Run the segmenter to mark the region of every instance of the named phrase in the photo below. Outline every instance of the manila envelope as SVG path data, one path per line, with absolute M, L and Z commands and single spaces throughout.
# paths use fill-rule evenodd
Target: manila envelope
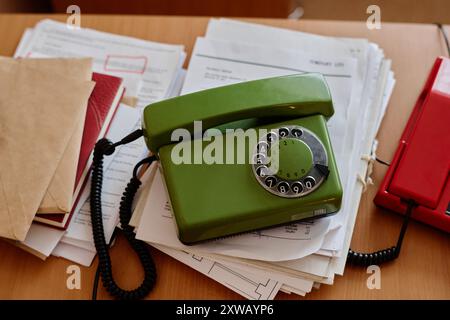
M 53 214 L 57 213 L 66 214 L 70 212 L 73 200 L 73 195 L 79 154 L 84 126 L 85 115 L 82 114 L 68 144 L 50 184 L 43 198 L 37 213 L 42 214 L 48 213 Z M 0 57 L 1 61 L 10 60 L 34 68 L 43 69 L 61 76 L 69 77 L 75 80 L 88 81 L 92 79 L 92 58 L 41 58 L 35 59 L 31 58 L 14 60 L 16 59 Z
M 65 76 L 56 76 L 52 73 L 14 61 L 6 61 L 2 59 L 0 63 L 0 204 L 0 236 L 21 241 L 25 239 L 28 230 L 61 160 L 69 142 L 76 128 L 86 109 L 87 102 L 94 86 L 94 82 L 75 80 Z
M 67 214 L 70 212 L 72 204 L 79 156 L 84 126 L 85 116 L 86 112 L 83 112 L 78 120 L 74 131 L 54 175 L 38 209 L 37 213 L 41 214 L 48 213 L 52 214 L 56 213 Z M 36 59 L 22 59 L 18 61 L 25 65 L 47 70 L 63 76 L 73 78 L 74 80 L 89 81 L 92 79 L 92 62 L 91 58 L 73 59 L 54 58 Z

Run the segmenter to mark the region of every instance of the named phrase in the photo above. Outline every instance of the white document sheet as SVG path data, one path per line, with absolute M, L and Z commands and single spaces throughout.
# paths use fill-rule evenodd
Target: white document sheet
M 359 155 L 370 153 L 371 145 L 385 111 L 395 81 L 388 62 L 383 62 L 383 53 L 377 46 L 362 39 L 331 38 L 224 19 L 212 19 L 208 28 L 206 40 L 199 40 L 194 50 L 183 93 L 251 79 L 252 77 L 240 77 L 243 66 L 236 66 L 230 71 L 229 65 L 222 62 L 253 65 L 255 70 L 259 68 L 275 66 L 269 63 L 261 63 L 260 59 L 266 49 L 277 51 L 293 51 L 274 49 L 281 48 L 301 50 L 300 59 L 307 53 L 323 59 L 330 56 L 343 58 L 354 57 L 357 61 L 357 68 L 349 106 L 346 110 L 345 118 L 347 129 L 349 123 L 355 125 L 345 132 L 341 142 L 346 147 L 350 147 L 343 152 L 342 158 L 339 157 L 339 150 L 335 150 L 339 166 L 339 158 L 349 166 L 352 176 L 344 187 L 344 193 L 349 195 L 343 199 L 345 211 L 341 210 L 331 221 L 318 254 L 312 254 L 303 258 L 276 262 L 244 259 L 239 255 L 225 253 L 220 250 L 203 250 L 195 245 L 182 249 L 211 260 L 252 273 L 266 273 L 274 280 L 277 273 L 291 279 L 283 281 L 276 279 L 284 283 L 279 290 L 290 293 L 305 294 L 308 290 L 291 284 L 297 279 L 319 283 L 333 284 L 334 274 L 343 274 L 344 266 L 359 203 L 362 186 L 356 179 L 357 174 L 364 175 L 367 167 L 367 162 L 360 160 Z M 210 43 L 225 43 L 220 40 L 230 40 L 229 45 L 232 49 L 227 50 L 226 46 L 216 46 L 211 50 L 201 48 L 199 57 L 196 54 L 200 41 L 206 41 Z M 160 215 L 167 220 L 171 220 L 170 207 L 168 202 L 160 201 Z M 249 47 L 254 43 L 253 50 L 256 55 L 242 62 L 242 57 L 247 58 L 242 49 L 244 44 Z M 199 63 L 197 58 L 222 61 L 219 63 Z M 286 56 L 277 53 L 278 61 L 286 61 Z M 165 221 L 167 226 L 173 225 L 173 221 Z M 329 131 L 333 139 L 333 125 Z M 143 212 L 144 219 L 149 212 Z M 340 168 L 341 178 L 344 171 Z
M 72 261 L 84 266 L 89 267 L 92 263 L 93 259 L 95 258 L 96 252 L 88 250 L 75 246 L 61 242 L 60 242 L 54 250 L 53 249 L 52 255 L 58 257 L 64 258 L 68 260 Z
M 357 154 L 366 155 L 370 155 L 372 145 L 384 114 L 387 107 L 387 103 L 393 88 L 394 83 L 393 74 L 389 71 L 390 65 L 390 61 L 384 60 L 380 57 L 372 59 L 368 67 L 372 69 L 369 74 L 370 78 L 367 92 L 366 103 L 369 105 L 365 108 L 364 121 L 360 121 L 357 131 L 364 133 L 355 138 L 353 144 L 359 146 L 359 150 Z M 345 245 L 347 228 L 347 224 L 351 222 L 356 215 L 358 208 L 361 192 L 361 182 L 354 179 L 352 188 L 353 192 L 352 197 L 347 198 L 349 209 L 348 214 L 340 217 L 342 225 L 346 227 L 332 230 L 326 235 L 322 248 L 329 251 L 333 257 L 343 255 L 345 258 L 347 250 L 342 250 Z M 353 168 L 355 178 L 358 174 L 363 178 L 366 176 L 367 160 L 353 159 L 351 167 Z M 371 53 L 377 54 L 375 51 Z
M 16 58 L 21 57 L 25 57 L 27 53 L 26 50 L 31 39 L 33 35 L 33 28 L 26 28 L 20 40 L 15 52 L 14 57 Z
M 299 50 L 305 53 L 313 55 L 317 57 L 329 57 L 331 54 L 333 57 L 344 58 L 352 57 L 358 60 L 358 72 L 357 77 L 362 83 L 355 83 L 355 87 L 354 91 L 361 93 L 362 88 L 357 89 L 357 86 L 363 86 L 362 82 L 365 78 L 368 51 L 367 47 L 368 43 L 367 39 L 347 38 L 330 37 L 318 35 L 264 25 L 222 18 L 220 19 L 210 19 L 205 38 L 212 39 L 245 43 L 264 46 L 274 48 L 280 48 L 292 50 Z
M 184 47 L 180 45 L 172 45 L 153 42 L 107 33 L 85 28 L 77 29 L 69 29 L 66 24 L 50 20 L 43 20 L 37 24 L 33 30 L 25 32 L 25 38 L 19 46 L 15 56 L 26 57 L 93 57 L 93 72 L 114 75 L 123 78 L 126 89 L 126 96 L 138 97 L 138 106 L 142 107 L 153 101 L 161 99 L 167 96 L 178 71 L 185 59 Z
M 295 277 L 299 277 L 308 280 L 320 281 L 330 276 L 330 265 L 332 261 L 332 258 L 323 256 L 321 255 L 313 254 L 300 259 L 274 262 L 257 260 L 245 259 L 230 256 L 207 253 L 199 253 L 192 250 L 189 252 L 194 252 L 197 254 L 201 254 L 210 259 L 222 261 L 226 261 L 242 265 L 254 270 L 259 269 L 265 272 L 271 273 L 272 272 L 278 272 Z
M 328 37 L 284 29 L 234 20 L 226 19 L 211 19 L 208 26 L 206 38 L 227 41 L 244 43 L 272 48 L 282 48 L 288 50 L 296 50 L 311 55 L 319 61 L 322 59 L 327 59 L 331 56 L 335 58 L 354 58 L 357 62 L 357 68 L 355 76 L 355 80 L 352 84 L 352 89 L 351 106 L 347 107 L 345 117 L 350 116 L 357 117 L 361 109 L 361 99 L 363 92 L 364 79 L 366 78 L 368 53 L 368 42 L 364 39 L 352 39 L 346 38 Z M 353 145 L 343 143 L 345 154 L 351 154 Z M 334 145 L 335 152 L 339 152 L 339 145 Z M 346 134 L 355 134 L 351 130 L 347 130 Z M 349 140 L 346 136 L 345 141 Z M 325 79 L 329 82 L 329 78 Z
M 222 29 L 214 28 L 214 20 L 211 21 L 207 34 L 207 38 L 215 38 L 214 30 L 227 30 L 219 35 L 231 40 L 236 34 L 229 25 L 239 26 L 237 39 L 250 43 L 254 43 L 268 47 L 273 48 L 273 43 L 281 40 L 284 44 L 283 48 L 304 50 L 315 57 L 329 56 L 329 52 L 333 52 L 333 56 L 352 57 L 358 61 L 358 67 L 355 78 L 352 84 L 353 88 L 350 103 L 344 111 L 340 106 L 334 95 L 333 100 L 336 112 L 328 124 L 338 164 L 340 174 L 344 188 L 343 207 L 331 220 L 328 231 L 336 230 L 346 222 L 347 211 L 345 204 L 356 180 L 356 176 L 347 178 L 350 172 L 354 172 L 354 165 L 349 157 L 357 153 L 354 149 L 355 144 L 350 142 L 356 137 L 356 127 L 358 119 L 362 117 L 363 109 L 360 104 L 365 72 L 360 66 L 364 66 L 366 62 L 366 52 L 367 40 L 344 40 L 301 33 L 258 25 L 237 22 L 221 19 L 222 23 L 230 22 Z M 332 248 L 342 247 L 343 238 L 337 238 L 330 237 Z M 291 65 L 296 57 L 286 60 L 286 65 Z M 333 91 L 333 84 L 328 77 L 326 79 Z M 189 84 L 189 77 L 186 82 L 187 87 Z M 305 58 L 300 55 L 297 59 Z M 328 245 L 323 248 L 328 250 Z M 336 91 L 342 89 L 337 87 Z M 256 34 L 264 35 L 262 37 Z M 340 130 L 332 130 L 336 128 Z
M 185 94 L 210 88 L 246 81 L 307 72 L 315 72 L 323 74 L 330 88 L 335 110 L 335 114 L 329 121 L 330 136 L 334 137 L 333 146 L 336 153 L 343 152 L 345 130 L 340 125 L 345 123 L 350 102 L 356 71 L 356 60 L 352 58 L 322 58 L 295 50 L 277 49 L 226 41 L 198 38 L 191 59 L 189 69 L 194 71 L 188 73 L 181 94 Z
M 282 284 L 283 283 L 271 279 L 266 276 L 247 272 L 243 270 L 239 270 L 235 268 L 231 269 L 225 264 L 214 261 L 201 256 L 163 246 L 157 245 L 156 248 L 174 258 L 211 278 L 246 298 L 252 300 L 273 300 Z
M 296 289 L 298 291 L 304 292 L 305 294 L 311 291 L 314 281 L 305 279 L 301 277 L 295 277 L 285 273 L 277 271 L 259 268 L 256 268 L 252 266 L 247 264 L 229 260 L 221 259 L 217 256 L 212 258 L 207 256 L 204 257 L 220 263 L 228 267 L 233 270 L 242 270 L 247 272 L 253 274 L 261 276 L 267 276 L 274 280 L 278 281 L 282 283 L 291 287 Z
M 74 30 L 67 28 L 65 24 L 49 20 L 42 20 L 33 28 L 26 29 L 15 52 L 15 57 L 75 57 L 86 56 L 93 57 L 93 71 L 118 76 L 124 79 L 127 96 L 137 97 L 137 108 L 140 109 L 150 103 L 169 96 L 179 95 L 185 74 L 181 69 L 186 56 L 181 45 L 163 44 L 86 29 Z M 95 248 L 92 240 L 90 220 L 89 202 L 89 183 L 82 194 L 67 233 L 41 225 L 33 226 L 25 244 L 47 257 L 51 253 L 76 261 L 81 261 L 85 265 L 90 264 L 95 254 Z M 110 169 L 105 172 L 104 217 L 105 234 L 108 242 L 117 223 L 118 206 L 124 185 L 116 182 L 128 182 L 135 164 L 148 152 L 142 140 L 133 144 L 118 148 L 115 156 L 105 157 L 104 167 Z M 140 125 L 140 111 L 122 106 L 117 114 L 107 137 L 113 141 L 117 141 Z M 61 245 L 56 246 L 61 240 Z
M 136 163 L 143 158 L 148 152 L 143 137 L 129 144 L 118 147 L 112 156 L 105 156 L 102 196 L 103 214 L 103 221 L 105 233 L 105 237 L 108 243 L 111 237 L 118 220 L 118 209 L 123 191 L 131 176 Z M 90 184 L 88 184 L 84 190 L 73 216 L 72 220 L 62 241 L 64 242 L 68 239 L 85 241 L 91 243 L 91 249 L 93 249 L 93 241 L 90 217 L 90 206 L 89 202 Z M 112 141 L 117 141 L 132 131 L 140 125 L 140 110 L 121 104 L 118 109 L 107 136 Z M 74 242 L 67 241 L 73 246 Z
M 239 41 L 251 44 L 255 44 L 264 46 L 300 50 L 306 53 L 319 57 L 323 56 L 329 57 L 331 52 L 333 57 L 352 57 L 358 60 L 358 66 L 356 76 L 356 80 L 353 84 L 352 103 L 347 110 L 347 116 L 352 118 L 347 122 L 354 124 L 361 115 L 363 102 L 364 98 L 362 96 L 370 87 L 370 83 L 365 83 L 369 69 L 367 68 L 368 56 L 368 41 L 365 39 L 357 39 L 328 37 L 279 28 L 239 21 L 226 19 L 211 19 L 207 31 L 206 37 L 210 39 L 219 39 L 233 41 Z M 350 141 L 355 138 L 356 130 L 347 130 L 345 139 L 342 139 L 345 149 L 343 153 L 348 158 L 342 161 L 352 169 L 348 156 L 354 154 L 353 143 L 346 143 L 343 141 Z M 329 229 L 333 230 L 341 227 L 346 219 L 346 211 L 341 210 L 332 220 Z M 333 247 L 342 245 L 342 239 L 336 239 Z M 343 172 L 341 164 L 340 172 Z M 347 189 L 352 190 L 351 185 Z M 354 181 L 349 181 L 349 183 L 354 183 Z M 336 153 L 338 150 L 334 147 Z
M 349 115 L 348 123 L 359 123 L 358 130 L 347 130 L 346 145 L 350 148 L 345 151 L 347 158 L 344 162 L 349 164 L 350 172 L 355 172 L 355 167 L 359 166 L 358 161 L 352 161 L 349 156 L 361 153 L 361 149 L 354 151 L 351 147 L 358 144 L 357 140 L 365 129 L 363 121 L 358 121 L 363 117 L 360 112 L 367 113 L 371 107 L 377 85 L 379 70 L 383 56 L 382 51 L 374 44 L 369 44 L 366 39 L 345 38 L 327 37 L 240 21 L 225 19 L 211 19 L 208 28 L 206 37 L 212 39 L 218 39 L 243 42 L 273 47 L 296 49 L 319 56 L 323 55 L 329 56 L 330 52 L 337 57 L 355 57 L 358 61 L 357 80 L 354 84 L 352 102 L 352 106 L 348 109 Z M 345 229 L 339 227 L 345 226 L 348 220 L 348 210 L 341 210 L 331 221 L 328 234 L 322 248 L 322 253 L 329 250 L 331 255 L 336 255 L 343 246 Z M 383 108 L 377 118 L 377 131 L 386 108 Z M 353 190 L 356 180 L 351 178 L 347 190 Z M 392 90 L 393 82 L 391 88 L 387 87 L 385 94 L 388 98 Z M 345 202 L 351 201 L 350 197 L 343 196 Z
M 365 154 L 371 154 L 372 149 L 376 134 L 380 124 L 379 122 L 382 117 L 380 117 L 380 112 L 384 112 L 386 110 L 388 101 L 385 96 L 386 91 L 393 89 L 387 84 L 389 83 L 390 69 L 391 64 L 390 60 L 384 60 L 380 68 L 381 69 L 380 76 L 376 89 L 378 92 L 372 102 L 372 106 L 367 114 L 367 135 L 362 138 L 361 147 Z M 352 213 L 349 217 L 349 220 L 346 224 L 346 229 L 343 233 L 344 237 L 342 253 L 338 259 L 334 259 L 332 268 L 336 274 L 343 275 L 346 260 L 346 256 L 349 249 L 357 212 L 363 187 L 361 183 L 356 185 L 356 190 L 353 195 L 352 203 L 354 207 Z M 360 161 L 359 166 L 357 170 L 358 174 L 363 175 L 367 172 L 368 162 L 366 161 Z
M 34 250 L 44 257 L 48 257 L 50 255 L 62 238 L 65 232 L 64 230 L 61 230 L 47 226 L 41 224 L 33 223 L 30 228 L 24 241 L 20 243 Z
M 306 55 L 298 51 L 289 51 L 207 39 L 198 38 L 190 63 L 190 70 L 196 70 L 188 73 L 182 93 L 187 93 L 198 90 L 242 81 L 303 72 L 319 72 L 324 74 L 329 84 L 336 112 L 329 122 L 329 129 L 341 174 L 345 181 L 346 166 L 344 161 L 338 161 L 344 157 L 343 148 L 343 142 L 346 128 L 352 127 L 346 121 L 347 109 L 350 104 L 352 83 L 355 77 L 356 67 L 356 59 L 350 58 L 319 60 L 312 56 Z M 230 238 L 196 246 L 196 250 L 260 260 L 275 261 L 297 259 L 318 251 L 321 247 L 324 236 L 329 229 L 330 218 L 325 218 L 309 223 L 297 223 L 292 225 Z M 167 244 L 168 238 L 172 238 L 171 245 L 178 248 L 183 248 L 173 231 L 173 237 L 165 232 L 161 232 L 161 225 L 166 221 L 167 229 L 174 228 L 167 222 L 166 203 L 160 199 L 165 193 L 162 183 L 156 180 L 152 188 L 158 188 L 161 192 L 156 196 L 159 200 L 160 206 L 156 205 L 155 201 L 149 203 L 147 207 L 150 212 L 141 221 L 141 225 L 138 229 L 137 238 L 153 243 Z

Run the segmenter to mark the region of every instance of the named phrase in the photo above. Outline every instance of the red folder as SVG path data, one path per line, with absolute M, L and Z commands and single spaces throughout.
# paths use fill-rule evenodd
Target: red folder
M 71 212 L 64 214 L 37 214 L 34 221 L 64 229 L 66 229 L 83 189 L 87 182 L 88 173 L 91 166 L 91 154 L 97 140 L 105 136 L 123 95 L 124 91 L 123 80 L 118 77 L 96 73 L 93 73 L 92 79 L 96 84 L 94 89 L 89 99 L 86 115 L 78 164 L 74 190 L 74 194 Z

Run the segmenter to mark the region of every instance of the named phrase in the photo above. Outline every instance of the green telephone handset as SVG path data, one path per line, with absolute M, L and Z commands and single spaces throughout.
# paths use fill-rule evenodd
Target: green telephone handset
M 325 120 L 332 116 L 334 111 L 328 86 L 321 74 L 302 74 L 245 82 L 197 92 L 151 104 L 145 108 L 143 116 L 143 132 L 149 149 L 159 158 L 177 227 L 179 240 L 186 244 L 192 244 L 197 242 L 301 220 L 322 217 L 337 212 L 341 206 L 342 190 Z M 174 141 L 174 130 L 183 129 L 195 138 L 196 132 L 194 121 L 201 121 L 202 130 L 216 128 L 216 135 L 205 139 Z M 217 161 L 195 161 L 205 157 L 205 149 L 211 151 Z M 256 134 L 256 139 L 250 139 L 249 128 Z M 243 163 L 236 159 L 250 159 Z M 230 130 L 240 128 L 246 130 Z
M 134 197 L 141 183 L 138 177 L 138 170 L 142 164 L 160 160 L 180 240 L 187 244 L 300 220 L 317 218 L 337 212 L 341 206 L 342 189 L 326 125 L 326 118 L 331 117 L 334 111 L 329 90 L 323 77 L 317 74 L 301 74 L 253 81 L 202 91 L 155 103 L 146 107 L 143 116 L 143 128 L 135 131 L 115 143 L 101 138 L 94 148 L 90 199 L 92 230 L 99 261 L 96 279 L 101 275 L 104 287 L 115 297 L 123 299 L 141 299 L 150 292 L 156 281 L 155 265 L 145 243 L 135 239 L 134 228 L 129 225 Z M 135 290 L 123 290 L 114 280 L 109 252 L 103 230 L 102 193 L 103 157 L 114 153 L 115 147 L 135 141 L 143 135 L 153 154 L 137 163 L 133 171 L 133 176 L 125 189 L 120 206 L 120 221 L 122 232 L 141 261 L 144 271 L 144 280 Z M 203 139 L 203 131 L 196 128 L 199 120 L 206 131 Z M 92 295 L 96 296 L 96 284 Z M 180 142 L 179 137 L 188 137 Z

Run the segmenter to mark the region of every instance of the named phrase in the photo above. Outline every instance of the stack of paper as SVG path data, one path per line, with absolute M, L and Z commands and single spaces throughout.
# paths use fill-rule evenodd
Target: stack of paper
M 395 82 L 389 61 L 378 46 L 363 39 L 333 38 L 224 19 L 212 19 L 205 37 L 197 39 L 185 81 L 181 67 L 186 56 L 182 46 L 162 44 L 85 29 L 72 29 L 61 23 L 45 20 L 25 32 L 16 52 L 16 57 L 48 58 L 53 57 L 93 57 L 93 71 L 123 77 L 126 90 L 126 101 L 134 106 L 121 105 L 107 135 L 112 141 L 117 141 L 140 125 L 141 109 L 149 103 L 178 94 L 182 88 L 182 94 L 238 82 L 303 72 L 320 72 L 329 83 L 336 114 L 327 122 L 344 190 L 343 206 L 336 215 L 311 222 L 298 223 L 186 247 L 178 240 L 163 180 L 156 163 L 143 175 L 144 184 L 139 192 L 131 224 L 136 228 L 137 238 L 144 241 L 250 299 L 273 299 L 278 291 L 303 295 L 322 284 L 333 284 L 335 274 L 342 275 L 362 191 L 370 179 L 368 175 L 375 138 Z M 50 255 L 61 256 L 84 265 L 90 265 L 95 255 L 90 222 L 89 184 L 83 191 L 68 229 L 60 230 L 34 223 L 22 244 L 44 258 Z M 118 222 L 118 209 L 121 195 L 135 165 L 148 152 L 142 139 L 131 144 L 120 147 L 113 156 L 105 158 L 103 201 L 105 236 L 109 241 Z
M 68 182 L 73 187 L 78 155 L 72 151 L 80 147 L 81 135 L 89 97 L 95 84 L 91 80 L 91 59 L 52 59 L 42 60 L 38 59 L 18 60 L 10 58 L 0 58 L 0 107 L 2 111 L 0 117 L 1 147 L 0 166 L 0 236 L 14 240 L 24 240 L 36 213 L 50 191 L 58 190 L 56 200 L 67 203 L 71 201 L 71 194 L 64 193 L 64 188 Z M 72 174 L 62 169 L 73 170 Z
M 371 159 L 372 146 L 395 82 L 390 67 L 390 61 L 385 59 L 382 50 L 375 44 L 363 39 L 333 38 L 224 19 L 212 19 L 209 24 L 205 38 L 197 38 L 183 88 L 182 94 L 243 81 L 304 72 L 318 72 L 323 74 L 329 85 L 336 113 L 328 122 L 329 130 L 344 190 L 343 206 L 336 215 L 307 223 L 298 223 L 191 246 L 185 246 L 177 238 L 169 203 L 160 172 L 155 166 L 152 173 L 146 174 L 147 182 L 135 210 L 133 221 L 137 231 L 137 238 L 147 242 L 162 251 L 212 278 L 249 299 L 272 299 L 278 291 L 303 295 L 322 284 L 333 284 L 335 274 L 343 274 L 350 241 L 362 191 L 371 178 L 365 176 Z
M 14 56 L 25 58 L 74 57 L 89 57 L 93 59 L 92 71 L 117 76 L 123 79 L 125 87 L 125 101 L 135 106 L 131 108 L 123 103 L 119 108 L 106 137 L 116 142 L 139 126 L 142 108 L 152 102 L 179 94 L 184 74 L 181 69 L 186 56 L 183 46 L 158 43 L 86 29 L 73 29 L 62 23 L 44 19 L 31 29 L 25 31 Z M 87 266 L 91 263 L 96 254 L 93 242 L 90 220 L 89 197 L 89 182 L 81 195 L 67 230 L 61 230 L 34 223 L 21 245 L 26 247 L 42 258 L 46 258 L 50 255 L 61 256 Z M 105 158 L 104 169 L 105 167 L 103 192 L 104 208 L 104 225 L 107 241 L 109 241 L 118 222 L 118 209 L 122 192 L 130 178 L 135 164 L 149 152 L 141 139 L 133 143 L 120 147 L 113 156 Z

